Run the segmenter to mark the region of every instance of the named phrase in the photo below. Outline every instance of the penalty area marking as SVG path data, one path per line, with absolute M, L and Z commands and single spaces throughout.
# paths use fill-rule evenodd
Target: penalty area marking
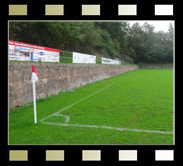
M 106 126 L 89 125 L 73 124 L 68 124 L 70 121 L 70 117 L 66 115 L 60 114 L 58 114 L 69 108 L 77 104 L 90 97 L 115 84 L 123 80 L 136 73 L 137 73 L 137 71 L 121 79 L 120 80 L 113 83 L 95 92 L 76 102 L 56 112 L 55 113 L 48 116 L 40 120 L 41 122 L 41 123 L 49 125 L 54 125 L 65 126 L 78 127 L 82 127 L 97 128 L 110 129 L 119 131 L 123 131 L 140 132 L 152 133 L 169 134 L 173 134 L 173 132 L 167 131 L 162 131 L 150 130 L 134 129 L 125 128 L 121 128 Z M 43 121 L 49 118 L 54 116 L 61 116 L 65 118 L 65 123 L 59 123 L 49 122 L 45 122 Z

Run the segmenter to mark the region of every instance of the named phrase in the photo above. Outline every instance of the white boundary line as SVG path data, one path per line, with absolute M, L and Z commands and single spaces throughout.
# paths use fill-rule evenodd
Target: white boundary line
M 125 128 L 121 128 L 106 126 L 89 125 L 71 124 L 57 123 L 49 122 L 42 122 L 43 124 L 54 125 L 65 126 L 78 127 L 82 127 L 97 128 L 110 129 L 114 130 L 123 131 L 140 132 L 153 133 L 168 134 L 173 134 L 173 132 L 165 131 L 149 130 L 133 129 Z
M 106 126 L 89 125 L 72 124 L 68 124 L 70 121 L 70 117 L 62 114 L 58 114 L 69 108 L 77 104 L 90 97 L 115 84 L 123 80 L 136 73 L 137 73 L 137 71 L 121 79 L 120 80 L 113 83 L 95 92 L 76 102 L 56 112 L 55 113 L 48 116 L 40 120 L 41 122 L 41 123 L 49 125 L 55 125 L 64 126 L 79 127 L 83 127 L 96 128 L 111 129 L 120 131 L 124 131 L 139 132 L 153 133 L 168 134 L 173 134 L 173 132 L 167 131 L 163 131 L 149 130 L 135 129 L 121 128 Z M 47 122 L 43 122 L 47 119 L 51 117 L 53 117 L 54 116 L 61 116 L 65 118 L 66 118 L 66 119 L 65 123 L 61 123 Z

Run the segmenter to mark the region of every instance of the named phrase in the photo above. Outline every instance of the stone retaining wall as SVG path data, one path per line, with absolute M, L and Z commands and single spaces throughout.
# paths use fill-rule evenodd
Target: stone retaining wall
M 93 82 L 101 80 L 120 74 L 137 69 L 139 67 L 134 65 L 133 66 L 111 65 L 100 65 L 94 64 L 96 65 L 86 64 L 68 64 L 34 63 L 9 62 L 9 109 L 10 109 L 32 102 L 33 97 L 32 94 L 32 86 L 31 79 L 32 65 L 34 65 L 38 73 L 38 78 L 40 79 L 36 83 L 36 98 L 43 98 L 49 96 L 53 94 L 57 94 L 61 91 L 63 91 L 78 87 Z

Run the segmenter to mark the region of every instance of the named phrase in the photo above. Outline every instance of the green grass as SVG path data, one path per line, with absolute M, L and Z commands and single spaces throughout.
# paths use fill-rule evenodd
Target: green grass
M 173 63 L 139 63 L 136 65 L 143 66 L 173 66 Z
M 80 100 L 82 100 L 76 104 L 60 113 L 58 113 L 70 117 L 70 121 L 69 124 L 105 126 L 120 128 L 147 130 L 168 131 L 173 132 L 173 69 L 140 69 L 126 73 L 107 79 L 78 88 L 63 92 L 58 95 L 53 95 L 45 99 L 37 99 L 37 111 L 38 123 L 34 125 L 33 105 L 32 103 L 10 111 L 9 116 L 9 144 L 53 144 L 57 145 L 64 144 L 97 144 L 108 145 L 112 144 L 133 145 L 144 145 L 173 144 L 173 134 L 150 133 L 144 132 L 122 131 L 100 128 L 94 128 L 70 126 L 63 126 L 43 124 L 40 120 Z M 43 122 L 64 123 L 66 119 L 62 116 L 52 116 Z M 84 100 L 82 99 L 111 84 L 114 84 L 107 88 L 89 97 Z
M 68 57 L 62 57 L 64 56 L 60 57 L 60 62 L 58 63 L 72 63 L 72 58 Z

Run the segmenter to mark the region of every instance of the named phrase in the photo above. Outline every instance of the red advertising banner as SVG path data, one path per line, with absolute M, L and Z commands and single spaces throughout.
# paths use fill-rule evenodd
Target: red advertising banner
M 27 61 L 34 61 L 51 62 L 59 62 L 59 52 L 61 52 L 57 49 L 46 47 L 30 44 L 20 42 L 16 41 L 9 40 L 9 60 Z

